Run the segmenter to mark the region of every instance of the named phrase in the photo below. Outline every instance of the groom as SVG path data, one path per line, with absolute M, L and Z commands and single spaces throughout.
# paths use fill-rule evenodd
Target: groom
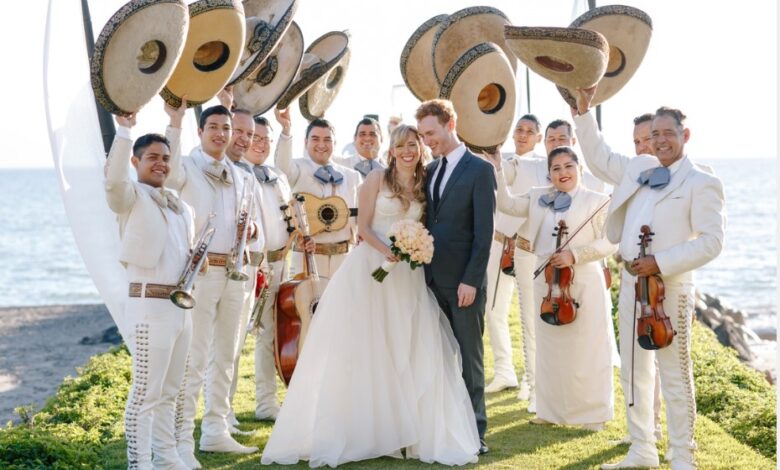
M 490 164 L 472 154 L 456 136 L 456 114 L 450 101 L 437 99 L 423 102 L 417 110 L 415 116 L 425 143 L 437 159 L 427 167 L 426 193 L 427 197 L 426 225 L 434 239 L 434 254 L 431 264 L 425 266 L 426 281 L 451 324 L 454 335 L 459 344 L 463 363 L 463 378 L 469 393 L 476 418 L 480 442 L 479 454 L 487 453 L 488 449 L 484 439 L 487 423 L 484 393 L 483 333 L 486 296 L 486 272 L 494 226 L 496 180 Z

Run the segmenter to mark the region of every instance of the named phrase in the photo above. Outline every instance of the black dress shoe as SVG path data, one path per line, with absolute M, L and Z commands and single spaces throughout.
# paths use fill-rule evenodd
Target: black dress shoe
M 480 440 L 480 445 L 481 443 L 479 450 L 479 455 L 483 455 L 487 453 L 488 453 L 489 449 L 485 441 L 484 440 Z

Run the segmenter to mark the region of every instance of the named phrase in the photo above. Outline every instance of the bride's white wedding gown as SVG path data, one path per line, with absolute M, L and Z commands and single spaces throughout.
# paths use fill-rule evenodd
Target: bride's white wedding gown
M 473 410 L 461 373 L 459 350 L 449 324 L 426 287 L 422 267 L 412 271 L 408 263 L 398 263 L 381 284 L 370 275 L 383 262 L 383 255 L 366 243 L 360 243 L 348 256 L 328 284 L 315 314 L 282 407 L 262 456 L 262 464 L 278 463 L 291 464 L 305 459 L 314 467 L 388 456 L 401 457 L 400 450 L 405 448 L 407 458 L 418 458 L 422 461 L 458 465 L 474 462 L 480 445 Z M 402 219 L 420 220 L 423 209 L 421 203 L 413 202 L 408 211 L 404 211 L 401 201 L 381 191 L 377 198 L 372 229 L 389 244 L 386 234 L 393 222 Z

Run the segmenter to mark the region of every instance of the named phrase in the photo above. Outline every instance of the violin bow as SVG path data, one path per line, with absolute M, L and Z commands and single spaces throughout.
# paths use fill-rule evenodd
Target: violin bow
M 610 194 L 605 202 L 596 209 L 572 234 L 545 262 L 535 270 L 533 275 L 533 279 L 535 279 L 544 271 L 546 267 L 550 262 L 551 258 L 565 248 L 580 231 L 608 204 L 611 200 L 612 195 Z

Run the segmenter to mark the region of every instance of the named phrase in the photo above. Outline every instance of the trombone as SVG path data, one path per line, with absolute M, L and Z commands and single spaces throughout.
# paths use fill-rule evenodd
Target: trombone
M 200 271 L 204 263 L 207 259 L 207 252 L 216 228 L 213 227 L 212 220 L 215 214 L 211 213 L 198 238 L 195 247 L 188 260 L 177 284 L 177 289 L 170 293 L 170 299 L 174 304 L 183 309 L 192 309 L 195 305 L 195 300 L 192 294 L 195 277 Z

